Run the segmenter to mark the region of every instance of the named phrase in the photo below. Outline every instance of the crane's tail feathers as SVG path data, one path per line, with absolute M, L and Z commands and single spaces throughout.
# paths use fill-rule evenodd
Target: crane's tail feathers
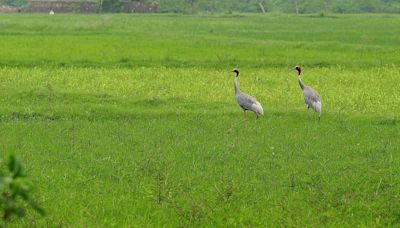
M 319 101 L 314 103 L 315 110 L 318 114 L 320 116 L 321 115 L 322 107 L 322 103 Z
M 253 109 L 258 116 L 261 115 L 263 115 L 263 109 L 260 103 L 256 101 L 253 105 L 252 104 Z

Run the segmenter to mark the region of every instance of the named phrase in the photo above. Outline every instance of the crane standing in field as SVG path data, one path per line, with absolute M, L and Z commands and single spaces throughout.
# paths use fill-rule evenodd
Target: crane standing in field
M 240 91 L 237 80 L 239 75 L 239 71 L 236 67 L 232 70 L 236 75 L 234 79 L 234 85 L 236 101 L 243 110 L 245 115 L 247 110 L 253 111 L 256 115 L 257 120 L 259 116 L 263 115 L 263 109 L 260 103 L 254 98 Z
M 320 120 L 322 104 L 321 102 L 320 95 L 315 90 L 308 86 L 303 83 L 301 79 L 301 69 L 299 66 L 295 66 L 293 70 L 297 70 L 298 72 L 298 81 L 303 93 L 305 102 L 308 110 L 311 106 L 311 108 L 318 113 L 318 119 Z

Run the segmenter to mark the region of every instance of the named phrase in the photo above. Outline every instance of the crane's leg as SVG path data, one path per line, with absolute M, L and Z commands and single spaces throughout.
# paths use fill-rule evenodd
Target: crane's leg
M 247 117 L 246 110 L 242 110 L 244 111 L 244 117 L 246 118 Z
M 262 114 L 258 112 L 255 112 L 256 116 L 256 119 L 258 119 Z

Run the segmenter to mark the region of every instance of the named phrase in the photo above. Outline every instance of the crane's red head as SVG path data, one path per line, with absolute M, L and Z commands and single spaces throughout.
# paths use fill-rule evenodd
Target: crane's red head
M 293 69 L 293 70 L 297 70 L 298 71 L 298 75 L 300 75 L 301 71 L 301 70 L 300 66 L 295 66 Z
M 236 73 L 236 77 L 240 76 L 239 75 L 239 69 L 235 68 L 231 71 L 235 73 Z

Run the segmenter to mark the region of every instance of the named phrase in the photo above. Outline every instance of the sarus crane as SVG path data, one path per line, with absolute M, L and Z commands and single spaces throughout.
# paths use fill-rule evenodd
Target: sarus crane
M 317 91 L 316 91 L 310 87 L 304 84 L 301 79 L 301 68 L 298 66 L 296 66 L 292 69 L 295 70 L 298 72 L 298 82 L 302 90 L 305 102 L 307 109 L 312 108 L 318 115 L 318 119 L 320 120 L 322 104 L 321 101 L 320 96 Z
M 234 80 L 234 84 L 235 96 L 236 100 L 239 105 L 243 110 L 245 115 L 247 110 L 251 111 L 255 113 L 257 120 L 262 114 L 263 116 L 263 109 L 260 103 L 253 97 L 241 91 L 238 86 L 238 78 L 240 73 L 238 69 L 236 68 L 235 68 L 231 71 L 236 74 Z

